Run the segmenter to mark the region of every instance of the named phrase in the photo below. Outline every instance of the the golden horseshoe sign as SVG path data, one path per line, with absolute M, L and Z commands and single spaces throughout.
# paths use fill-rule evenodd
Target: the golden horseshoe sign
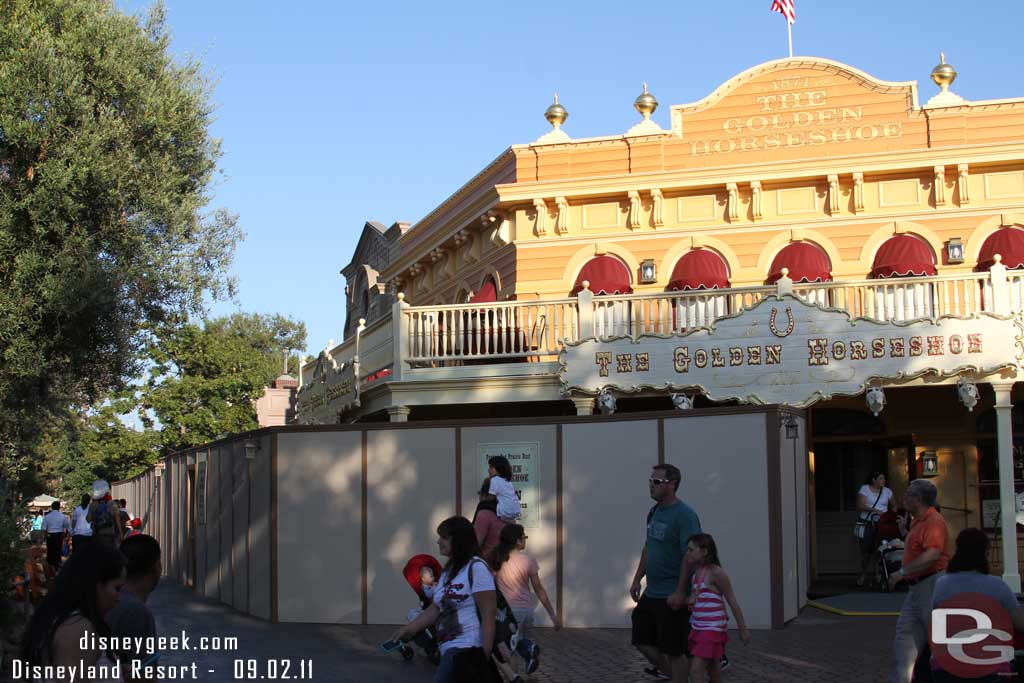
M 789 336 L 795 328 L 795 319 L 791 307 L 786 307 L 785 311 L 788 321 L 787 327 L 784 330 L 780 331 L 776 324 L 778 309 L 773 308 L 769 320 L 769 328 L 773 335 L 781 338 Z

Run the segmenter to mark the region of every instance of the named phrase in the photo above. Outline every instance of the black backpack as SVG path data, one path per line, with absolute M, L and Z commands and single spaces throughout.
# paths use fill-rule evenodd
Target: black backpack
M 512 610 L 500 590 L 495 583 L 496 609 L 496 624 L 494 645 L 505 643 L 511 651 L 515 650 L 514 636 L 518 633 L 518 623 Z M 484 564 L 489 573 L 490 569 L 482 559 L 475 558 L 470 561 L 468 572 L 471 595 L 473 583 L 473 566 L 478 563 Z M 480 619 L 479 609 L 477 606 L 477 615 Z M 497 647 L 493 650 L 497 654 Z
M 110 504 L 106 501 L 98 501 L 93 511 L 91 518 L 91 525 L 94 531 L 100 531 L 110 529 L 114 526 L 114 522 Z

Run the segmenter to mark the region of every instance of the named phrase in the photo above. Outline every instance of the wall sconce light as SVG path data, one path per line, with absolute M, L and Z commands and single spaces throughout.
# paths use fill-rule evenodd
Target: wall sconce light
M 654 259 L 644 259 L 641 264 L 640 271 L 640 282 L 644 284 L 649 284 L 657 282 L 657 271 Z
M 780 426 L 785 427 L 785 438 L 788 440 L 794 440 L 798 438 L 799 434 L 799 424 L 791 414 L 787 413 L 780 416 Z
M 256 454 L 259 449 L 259 443 L 255 440 L 250 438 L 245 440 L 244 444 L 245 456 L 246 460 L 253 460 L 256 458 Z
M 946 244 L 946 249 L 947 263 L 952 264 L 964 263 L 964 250 L 961 238 L 955 237 L 949 239 Z
M 924 477 L 936 477 L 939 473 L 937 454 L 933 451 L 926 451 L 921 454 L 921 475 Z

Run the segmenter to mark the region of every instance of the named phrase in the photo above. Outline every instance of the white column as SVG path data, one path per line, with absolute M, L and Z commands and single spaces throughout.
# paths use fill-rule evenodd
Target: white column
M 582 397 L 572 397 L 571 399 L 575 406 L 578 416 L 593 415 L 596 402 L 596 398 L 584 396 Z
M 392 336 L 393 352 L 393 360 L 391 381 L 400 382 L 404 373 L 407 356 L 409 352 L 409 328 L 408 319 L 404 311 L 411 306 L 404 301 L 405 297 L 404 293 L 398 292 L 397 299 L 392 308 L 393 328 Z
M 993 384 L 996 400 L 995 406 L 997 425 L 998 460 L 1001 524 L 1003 579 L 1015 593 L 1021 593 L 1021 580 L 1018 563 L 1013 454 L 1013 441 L 1011 415 L 1012 407 L 1011 396 L 1012 382 Z
M 389 422 L 407 422 L 411 410 L 408 406 L 400 405 L 395 406 L 391 406 L 386 409 L 389 416 Z

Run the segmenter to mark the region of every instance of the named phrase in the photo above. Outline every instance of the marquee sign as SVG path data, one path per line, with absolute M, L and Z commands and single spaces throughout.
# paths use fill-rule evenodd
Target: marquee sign
M 348 363 L 339 368 L 336 362 L 325 350 L 319 355 L 314 371 L 314 380 L 302 387 L 298 393 L 296 406 L 299 424 L 333 424 L 338 422 L 338 415 L 351 407 L 360 407 L 359 368 L 358 360 Z
M 970 318 L 948 316 L 933 320 L 885 323 L 863 318 L 853 319 L 845 310 L 822 308 L 791 295 L 767 297 L 752 308 L 719 320 L 711 327 L 673 336 L 653 335 L 584 341 L 566 345 L 560 356 L 563 392 L 596 393 L 608 387 L 631 393 L 642 389 L 699 390 L 715 401 L 735 399 L 754 404 L 776 404 L 805 407 L 837 395 L 858 395 L 873 381 L 898 380 L 929 374 L 948 377 L 969 371 L 982 375 L 1019 366 L 1024 358 L 1024 322 L 1021 318 L 982 313 Z

